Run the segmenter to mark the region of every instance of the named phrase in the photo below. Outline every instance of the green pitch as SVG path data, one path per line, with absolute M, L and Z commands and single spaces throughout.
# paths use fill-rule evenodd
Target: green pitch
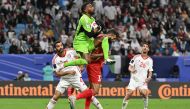
M 44 98 L 40 99 L 32 99 L 26 98 L 21 99 L 11 98 L 1 98 L 0 101 L 0 109 L 45 109 L 46 106 L 49 100 L 49 99 Z M 190 99 L 174 99 L 166 100 L 154 99 L 150 99 L 149 102 L 149 109 L 189 109 L 190 107 Z M 122 101 L 122 99 L 105 99 L 99 98 L 100 101 L 104 108 L 105 109 L 121 109 Z M 131 99 L 128 106 L 128 109 L 143 109 L 143 100 L 141 99 Z M 69 109 L 69 105 L 67 99 L 60 99 L 56 105 L 55 109 Z M 80 100 L 76 102 L 76 109 L 84 109 L 84 100 Z M 93 105 L 91 105 L 91 109 L 95 109 Z

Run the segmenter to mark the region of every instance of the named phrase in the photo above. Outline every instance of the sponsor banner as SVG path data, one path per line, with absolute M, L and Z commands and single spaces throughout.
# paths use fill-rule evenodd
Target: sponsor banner
M 1 81 L 0 84 L 0 98 L 35 98 L 48 97 L 52 97 L 55 91 L 56 86 L 58 82 L 43 82 L 39 81 L 27 82 L 19 81 L 21 82 L 15 82 Z M 149 85 L 149 90 L 150 98 L 159 98 L 163 99 L 180 98 L 190 98 L 190 83 L 173 83 L 175 82 L 169 83 L 151 82 Z M 112 98 L 117 98 L 115 97 L 121 98 L 119 97 L 123 98 L 127 92 L 127 87 L 126 87 L 128 83 L 124 82 L 104 82 L 102 83 L 102 87 L 99 91 L 99 95 L 98 93 L 97 97 Z M 135 97 L 141 97 L 139 90 L 135 90 L 137 91 L 134 91 L 132 96 Z M 65 97 L 66 97 L 67 94 L 66 94 L 62 96 Z

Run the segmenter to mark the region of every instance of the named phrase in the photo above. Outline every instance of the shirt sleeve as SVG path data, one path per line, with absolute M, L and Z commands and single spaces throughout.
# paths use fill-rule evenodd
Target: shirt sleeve
M 153 71 L 153 61 L 154 60 L 150 59 L 149 70 L 149 71 Z
M 67 57 L 67 58 L 72 60 L 78 58 L 79 57 L 79 53 L 78 55 L 77 52 L 74 50 L 69 50 Z
M 133 57 L 129 63 L 132 67 L 133 66 L 135 65 L 135 58 Z
M 55 61 L 53 64 L 53 71 L 57 72 L 60 71 L 61 68 L 64 68 L 64 63 L 59 62 L 56 58 Z

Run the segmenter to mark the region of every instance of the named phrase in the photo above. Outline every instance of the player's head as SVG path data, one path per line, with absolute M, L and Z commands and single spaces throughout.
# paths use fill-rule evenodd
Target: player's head
M 110 40 L 113 41 L 119 38 L 119 33 L 113 29 L 112 29 L 108 31 L 107 34 Z
M 150 44 L 147 42 L 143 42 L 141 47 L 142 49 L 142 53 L 144 54 L 148 54 L 148 53 L 150 49 Z
M 56 53 L 62 53 L 64 48 L 63 49 L 63 45 L 61 41 L 59 40 L 55 42 L 54 45 Z
M 81 8 L 81 10 L 84 14 L 85 13 L 92 15 L 94 14 L 94 7 L 92 3 L 91 2 L 87 2 L 83 4 Z

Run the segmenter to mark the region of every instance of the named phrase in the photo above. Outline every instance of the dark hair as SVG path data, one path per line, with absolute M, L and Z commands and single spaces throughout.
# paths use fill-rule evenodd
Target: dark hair
M 151 46 L 149 42 L 142 42 L 142 47 L 145 43 L 146 46 L 147 44 L 150 50 Z
M 62 41 L 60 40 L 58 40 L 54 43 L 53 47 L 54 46 L 55 49 L 57 43 L 62 43 Z
M 119 37 L 119 33 L 113 29 L 110 30 L 109 31 L 108 29 L 107 34 L 112 34 L 116 35 L 117 39 Z
M 81 8 L 82 13 L 84 13 L 87 5 L 90 4 L 92 4 L 92 2 L 87 2 L 83 4 Z

